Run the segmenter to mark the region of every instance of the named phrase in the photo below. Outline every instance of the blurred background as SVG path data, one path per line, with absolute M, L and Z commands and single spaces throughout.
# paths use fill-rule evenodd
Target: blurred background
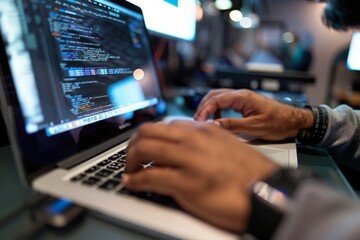
M 194 110 L 201 98 L 209 89 L 222 87 L 233 88 L 246 88 L 258 91 L 280 101 L 299 106 L 307 104 L 316 105 L 325 103 L 333 107 L 343 102 L 355 108 L 360 108 L 360 59 L 360 34 L 353 31 L 340 32 L 329 29 L 321 21 L 326 2 L 320 0 L 161 0 L 128 0 L 142 8 L 153 45 L 153 54 L 156 61 L 164 95 L 170 100 L 176 100 Z M 3 120 L 0 116 L 0 127 L 1 135 L 0 146 L 8 144 Z
M 258 90 L 265 90 L 273 93 L 285 91 L 289 93 L 302 93 L 301 98 L 305 97 L 308 104 L 319 104 L 326 103 L 334 106 L 341 102 L 350 102 L 354 106 L 360 105 L 354 100 L 353 91 L 356 87 L 357 71 L 349 70 L 347 63 L 348 52 L 353 32 L 337 32 L 326 27 L 322 22 L 322 13 L 326 4 L 320 1 L 286 0 L 194 0 L 196 6 L 195 15 L 196 23 L 193 37 L 170 36 L 173 34 L 151 31 L 154 44 L 155 57 L 158 61 L 162 76 L 163 84 L 168 90 L 174 87 L 187 87 L 194 89 L 201 87 L 231 87 L 238 88 L 243 87 Z M 160 25 L 172 25 L 173 30 L 182 24 L 192 25 L 191 21 L 171 22 L 171 19 Z M 154 7 L 155 1 L 149 1 L 151 11 L 160 15 L 165 12 L 159 7 Z M 174 6 L 181 10 L 181 0 L 159 0 Z M 145 1 L 131 0 L 144 8 Z M 277 79 L 279 72 L 288 77 Z M 280 82 L 272 81 L 260 82 L 264 80 L 279 80 Z M 262 80 L 252 81 L 258 79 L 260 71 Z M 233 74 L 225 74 L 229 71 Z M 166 94 L 172 91 L 165 91 Z

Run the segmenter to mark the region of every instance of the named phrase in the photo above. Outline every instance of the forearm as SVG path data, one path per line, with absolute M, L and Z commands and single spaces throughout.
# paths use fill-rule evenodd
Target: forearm
M 284 219 L 280 225 L 275 235 L 274 239 L 282 240 L 283 239 L 290 239 L 294 240 L 307 239 L 321 240 L 332 239 L 359 239 L 360 233 L 360 205 L 348 196 L 343 196 L 319 183 L 309 182 L 302 186 L 301 187 L 295 196 L 294 208 Z

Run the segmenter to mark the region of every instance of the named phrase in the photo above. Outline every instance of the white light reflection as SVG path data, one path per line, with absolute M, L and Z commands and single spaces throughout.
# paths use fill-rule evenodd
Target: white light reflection
M 230 12 L 229 15 L 230 19 L 235 22 L 240 22 L 242 20 L 243 16 L 244 15 L 240 12 L 242 11 L 237 10 L 234 10 Z
M 216 0 L 215 3 L 215 7 L 220 10 L 226 10 L 231 9 L 233 5 L 231 0 Z
M 145 75 L 144 70 L 140 69 L 136 69 L 133 73 L 134 80 L 135 79 L 139 81 L 143 79 Z
M 253 22 L 252 22 L 251 18 L 247 17 L 244 17 L 240 22 L 240 26 L 247 29 L 252 27 L 253 26 Z

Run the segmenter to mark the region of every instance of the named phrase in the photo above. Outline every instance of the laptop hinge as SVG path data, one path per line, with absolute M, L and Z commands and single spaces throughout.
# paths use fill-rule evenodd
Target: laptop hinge
M 69 169 L 82 163 L 85 161 L 90 159 L 104 152 L 121 144 L 128 140 L 132 134 L 136 131 L 136 129 L 132 129 L 126 133 L 105 142 L 97 146 L 92 147 L 88 150 L 84 151 L 57 163 L 57 166 L 61 168 Z

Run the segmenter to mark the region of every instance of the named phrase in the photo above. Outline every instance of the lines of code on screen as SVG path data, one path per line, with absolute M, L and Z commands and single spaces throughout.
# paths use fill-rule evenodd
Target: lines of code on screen
M 76 119 L 88 116 L 115 108 L 109 98 L 108 91 L 109 86 L 114 83 L 122 80 L 131 75 L 135 69 L 144 66 L 147 58 L 143 46 L 141 39 L 141 27 L 140 20 L 120 13 L 115 9 L 81 3 L 77 1 L 50 1 L 46 7 L 48 12 L 48 22 L 51 34 L 58 47 L 60 64 L 62 72 L 63 78 L 61 85 L 62 90 L 70 106 L 70 111 Z

